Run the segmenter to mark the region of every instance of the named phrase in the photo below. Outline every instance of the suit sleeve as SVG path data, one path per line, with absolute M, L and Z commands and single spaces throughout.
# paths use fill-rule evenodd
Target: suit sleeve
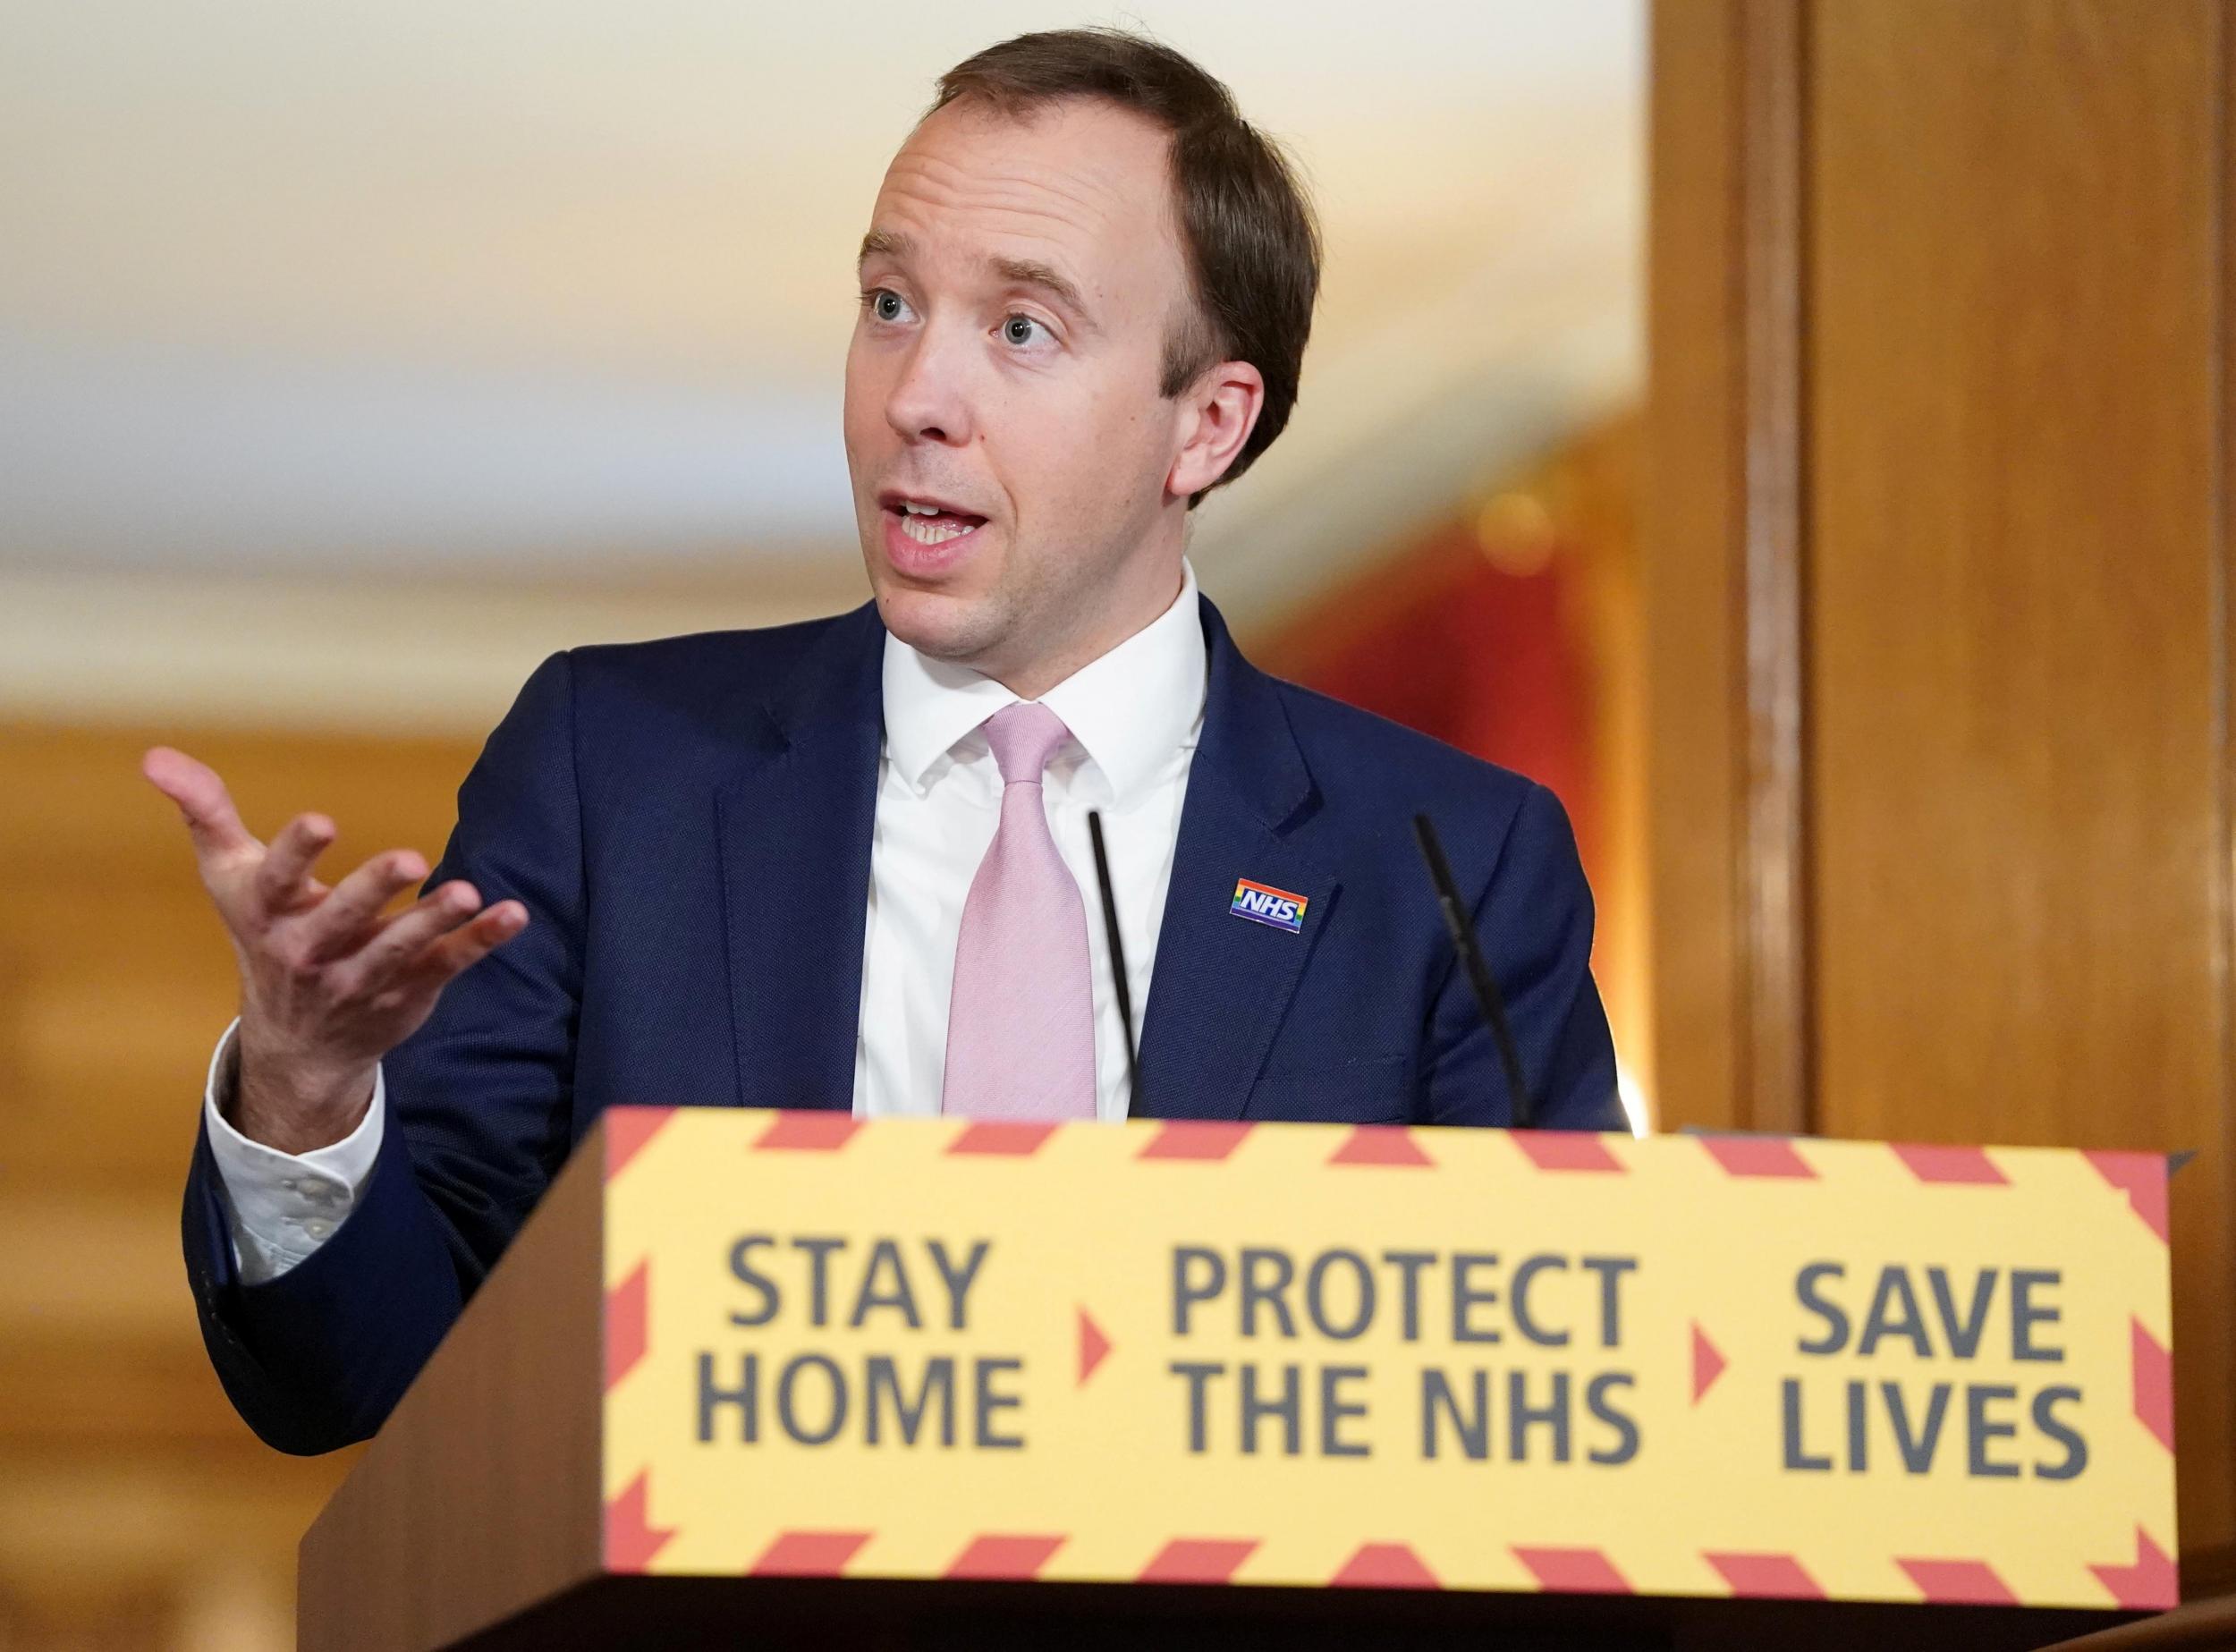
M 1588 966 L 1595 923 L 1592 900 L 1565 811 L 1552 792 L 1533 784 L 1512 822 L 1473 915 L 1475 928 L 1507 1008 L 1537 1128 L 1610 1131 L 1628 1128 L 1617 1094 L 1614 1054 L 1606 1018 Z M 1436 994 L 1429 1020 L 1425 1061 L 1429 1123 L 1505 1127 L 1513 1123 L 1510 1093 L 1495 1042 L 1456 958 Z
M 568 1150 L 586 906 L 570 662 L 561 654 L 538 667 L 488 741 L 459 793 L 458 825 L 428 887 L 462 877 L 488 902 L 521 900 L 530 919 L 520 935 L 449 984 L 429 1021 L 385 1060 L 380 1149 L 351 1214 L 310 1256 L 275 1279 L 252 1285 L 241 1280 L 230 1241 L 224 1191 L 205 1131 L 197 1142 L 183 1204 L 184 1255 L 209 1354 L 230 1399 L 258 1435 L 281 1451 L 317 1453 L 368 1436 L 377 1429 L 529 1212 Z

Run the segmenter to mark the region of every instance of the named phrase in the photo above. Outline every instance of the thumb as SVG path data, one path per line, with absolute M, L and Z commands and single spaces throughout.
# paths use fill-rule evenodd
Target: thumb
M 180 810 L 199 857 L 233 854 L 261 846 L 243 825 L 222 780 L 209 767 L 174 749 L 159 746 L 149 749 L 141 758 L 141 775 Z

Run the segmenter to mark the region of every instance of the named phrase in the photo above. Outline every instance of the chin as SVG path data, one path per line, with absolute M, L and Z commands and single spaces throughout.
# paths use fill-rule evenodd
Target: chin
M 909 586 L 894 579 L 873 579 L 873 588 L 883 623 L 890 633 L 924 655 L 938 659 L 967 663 L 981 654 L 998 633 L 999 624 L 990 599 Z

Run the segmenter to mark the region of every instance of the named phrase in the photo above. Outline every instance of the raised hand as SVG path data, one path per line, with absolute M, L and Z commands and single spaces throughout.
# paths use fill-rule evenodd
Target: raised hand
M 300 814 L 267 845 L 246 830 L 219 775 L 181 751 L 157 746 L 142 758 L 144 776 L 179 809 L 191 835 L 201 878 L 230 934 L 241 971 L 241 1022 L 236 1042 L 239 1066 L 232 1122 L 246 1137 L 295 1154 L 340 1140 L 355 1127 L 370 1099 L 377 1061 L 426 1021 L 448 981 L 526 927 L 528 913 L 517 900 L 485 907 L 479 892 L 464 881 L 447 882 L 394 915 L 383 915 L 391 902 L 429 873 L 423 857 L 407 849 L 377 854 L 330 888 L 313 875 L 316 863 L 335 836 L 335 823 L 320 814 Z

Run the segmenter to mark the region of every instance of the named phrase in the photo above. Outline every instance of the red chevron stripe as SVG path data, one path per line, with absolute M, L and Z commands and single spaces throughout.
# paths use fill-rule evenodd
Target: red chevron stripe
M 1791 1554 L 1709 1552 L 1702 1556 L 1717 1571 L 1737 1597 L 1799 1599 L 1825 1599 L 1825 1591 Z
M 1334 1165 L 1434 1166 L 1435 1161 L 1423 1150 L 1410 1131 L 1402 1126 L 1355 1125 L 1326 1163 Z
M 2167 1163 L 2163 1156 L 2150 1153 L 2118 1151 L 2086 1151 L 2083 1156 L 2108 1184 L 2126 1194 L 2132 1209 L 2163 1243 L 2170 1239 Z
M 649 1258 L 639 1262 L 635 1269 L 620 1283 L 606 1292 L 604 1320 L 605 1363 L 605 1387 L 610 1390 L 627 1376 L 645 1355 L 648 1336 L 648 1282 Z
M 641 1471 L 623 1490 L 606 1504 L 603 1520 L 602 1560 L 608 1572 L 629 1573 L 640 1572 L 675 1534 L 675 1529 L 656 1529 L 648 1524 L 648 1474 Z
M 1141 1572 L 1137 1580 L 1147 1583 L 1225 1583 L 1258 1545 L 1256 1539 L 1176 1538 L 1168 1542 Z
M 606 1108 L 600 1115 L 605 1129 L 605 1180 L 611 1182 L 677 1111 L 675 1107 L 619 1106 Z
M 953 1580 L 1026 1580 L 1033 1578 L 1067 1539 L 1063 1536 L 1038 1536 L 984 1534 L 974 1538 L 945 1572 L 944 1577 Z
M 1897 1559 L 1896 1563 L 1907 1573 L 1927 1604 L 2017 1605 L 2016 1597 L 1987 1563 L 1970 1559 Z
M 834 1110 L 791 1110 L 775 1112 L 768 1127 L 752 1145 L 753 1151 L 783 1150 L 820 1152 L 839 1150 L 850 1140 L 860 1124 L 849 1112 Z
M 1112 1350 L 1112 1343 L 1084 1309 L 1076 1309 L 1078 1326 L 1078 1385 L 1083 1385 Z
M 1626 1173 L 1627 1167 L 1610 1148 L 1606 1132 L 1549 1131 L 1509 1131 L 1506 1135 L 1539 1171 Z
M 1240 1147 L 1254 1127 L 1250 1123 L 1215 1121 L 1166 1121 L 1136 1156 L 1141 1160 L 1223 1161 Z
M 1816 1179 L 1817 1172 L 1800 1154 L 1793 1139 L 1777 1136 L 1707 1135 L 1697 1138 L 1705 1149 L 1728 1174 L 1737 1177 Z
M 1363 1545 L 1329 1580 L 1330 1587 L 1403 1588 L 1439 1588 L 1444 1586 L 1408 1545 L 1394 1543 L 1371 1543 Z
M 2178 1569 L 2175 1563 L 2139 1524 L 2136 1530 L 2137 1559 L 2131 1566 L 2092 1565 L 2088 1568 L 2105 1587 L 2119 1607 L 2129 1610 L 2151 1611 L 2171 1608 L 2180 1604 Z
M 997 1121 L 979 1121 L 971 1123 L 955 1137 L 945 1150 L 952 1155 L 976 1155 L 994 1156 L 1029 1156 L 1039 1149 L 1057 1128 L 1057 1124 Z
M 1697 1323 L 1691 1324 L 1692 1376 L 1692 1403 L 1697 1404 L 1727 1368 L 1727 1361 Z
M 869 1539 L 871 1532 L 797 1530 L 781 1533 L 748 1571 L 750 1576 L 835 1577 L 841 1574 L 844 1566 Z
M 1595 1548 L 1514 1546 L 1511 1552 L 1535 1577 L 1538 1588 L 1550 1592 L 1574 1593 L 1630 1594 L 1633 1588 L 1602 1551 Z
M 1890 1143 L 1890 1148 L 1919 1182 L 1929 1183 L 2007 1185 L 2007 1178 L 1990 1158 L 1985 1148 L 1974 1147 Z
M 2174 1426 L 2172 1362 L 2169 1351 L 2137 1319 L 2131 1319 L 2132 1406 L 2135 1416 L 2169 1453 L 2174 1451 Z

